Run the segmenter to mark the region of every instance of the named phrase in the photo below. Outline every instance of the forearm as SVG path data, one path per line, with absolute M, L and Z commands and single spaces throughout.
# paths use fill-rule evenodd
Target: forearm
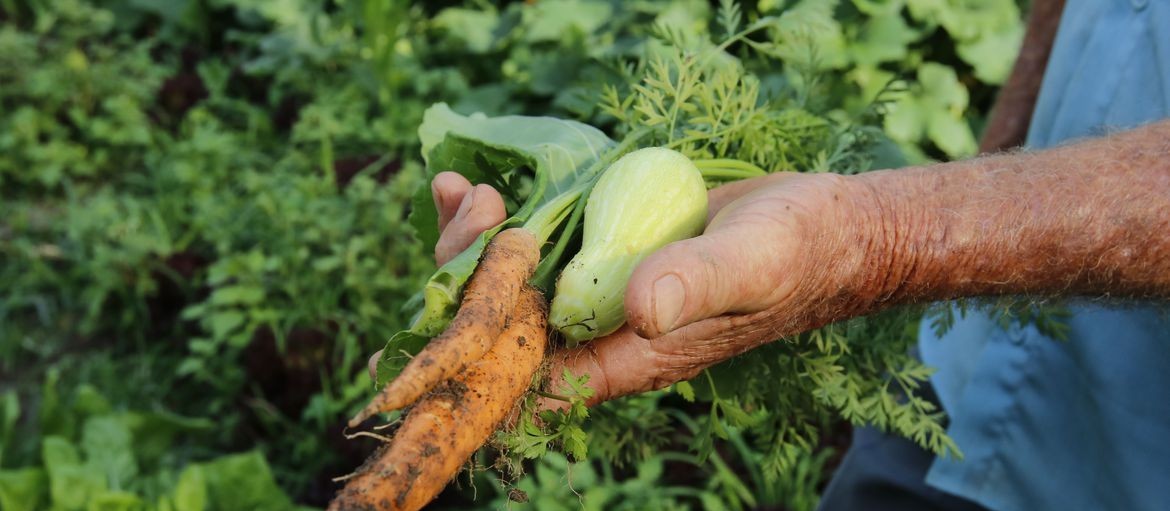
M 876 252 L 885 256 L 875 258 L 866 281 L 874 309 L 893 304 L 971 296 L 1022 294 L 1077 296 L 1170 297 L 1170 122 L 1162 122 L 1139 129 L 1047 151 L 1002 155 L 927 167 L 857 175 L 856 182 L 869 192 L 872 202 L 867 220 Z

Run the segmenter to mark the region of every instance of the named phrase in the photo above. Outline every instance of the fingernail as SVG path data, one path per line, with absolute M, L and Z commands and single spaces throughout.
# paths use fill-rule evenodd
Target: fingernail
M 665 333 L 673 330 L 681 314 L 685 299 L 685 290 L 680 279 L 675 274 L 669 274 L 659 278 L 653 285 L 653 296 L 655 323 L 659 333 Z

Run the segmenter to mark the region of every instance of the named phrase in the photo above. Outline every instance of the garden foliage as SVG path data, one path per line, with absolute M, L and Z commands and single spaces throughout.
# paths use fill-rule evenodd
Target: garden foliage
M 365 359 L 410 321 L 409 300 L 436 268 L 407 218 L 413 192 L 425 182 L 423 114 L 436 101 L 450 104 L 450 115 L 549 115 L 593 125 L 615 140 L 646 126 L 672 125 L 659 143 L 679 142 L 692 130 L 729 130 L 735 144 L 702 138 L 678 144 L 690 156 L 741 158 L 769 168 L 845 172 L 970 154 L 995 85 L 1004 79 L 1021 32 L 1017 5 L 1009 0 L 972 3 L 943 0 L 730 3 L 575 0 L 418 4 L 389 0 L 105 0 L 0 0 L 0 412 L 0 509 L 287 509 L 291 504 L 322 505 L 337 487 L 329 480 L 355 467 L 376 442 L 344 438 L 340 425 L 372 392 Z M 809 509 L 826 472 L 840 417 L 851 423 L 872 422 L 947 450 L 930 408 L 909 395 L 929 370 L 905 358 L 919 312 L 900 310 L 831 327 L 763 348 L 666 391 L 632 397 L 587 411 L 578 406 L 547 424 L 501 439 L 528 476 L 500 483 L 503 470 L 474 473 L 440 501 L 482 505 L 526 498 L 536 504 L 578 497 L 584 507 L 680 508 L 697 503 L 734 509 L 767 504 Z M 741 121 L 712 116 L 721 94 L 735 99 Z M 698 66 L 685 57 L 727 43 L 718 60 Z M 769 15 L 781 23 L 738 35 Z M 788 150 L 766 150 L 779 140 Z

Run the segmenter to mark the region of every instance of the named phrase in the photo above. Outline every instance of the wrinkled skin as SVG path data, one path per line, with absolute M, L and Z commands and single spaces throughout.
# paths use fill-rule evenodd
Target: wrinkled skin
M 1002 154 L 964 161 L 855 175 L 779 173 L 727 185 L 708 192 L 711 215 L 703 235 L 667 245 L 647 258 L 633 272 L 626 293 L 627 325 L 612 335 L 554 354 L 553 363 L 588 376 L 595 393 L 592 403 L 662 387 L 697 375 L 702 369 L 763 344 L 824 325 L 897 305 L 975 296 L 1024 295 L 1170 299 L 1170 120 L 1043 151 Z M 431 183 L 443 227 L 435 256 L 441 264 L 470 244 L 478 233 L 504 220 L 503 201 L 496 191 L 484 185 L 474 186 L 455 173 L 442 173 Z M 561 367 L 554 366 L 549 375 L 561 375 Z
M 626 292 L 627 324 L 612 335 L 554 353 L 550 375 L 562 375 L 562 366 L 577 375 L 587 374 L 595 392 L 589 404 L 663 387 L 693 377 L 707 367 L 766 343 L 858 313 L 860 305 L 876 293 L 859 276 L 870 262 L 862 255 L 870 237 L 849 227 L 865 223 L 852 220 L 866 208 L 858 205 L 868 194 L 837 175 L 781 173 L 725 185 L 710 191 L 709 223 L 702 236 L 670 244 L 643 261 L 633 273 Z M 506 214 L 500 194 L 488 185 L 473 185 L 455 172 L 437 174 L 431 185 L 439 216 L 441 235 L 434 252 L 440 266 L 470 244 L 479 233 L 503 221 Z M 379 353 L 369 362 L 372 372 Z

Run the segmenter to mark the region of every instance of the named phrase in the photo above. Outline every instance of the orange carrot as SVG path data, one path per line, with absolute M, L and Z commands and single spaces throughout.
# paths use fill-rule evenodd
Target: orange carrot
M 545 302 L 538 291 L 525 284 L 508 326 L 489 352 L 461 373 L 420 400 L 409 413 L 389 445 L 372 456 L 327 508 L 332 511 L 371 510 L 416 510 L 430 502 L 446 485 L 475 451 L 482 446 L 523 396 L 542 362 L 547 347 Z
M 363 421 L 374 414 L 400 409 L 413 403 L 429 390 L 462 371 L 485 354 L 500 335 L 527 279 L 531 277 L 540 256 L 539 247 L 533 234 L 525 229 L 513 228 L 501 232 L 494 236 L 486 248 L 482 259 L 466 287 L 460 308 L 446 330 L 427 344 L 379 394 L 349 422 L 349 427 L 356 427 Z

